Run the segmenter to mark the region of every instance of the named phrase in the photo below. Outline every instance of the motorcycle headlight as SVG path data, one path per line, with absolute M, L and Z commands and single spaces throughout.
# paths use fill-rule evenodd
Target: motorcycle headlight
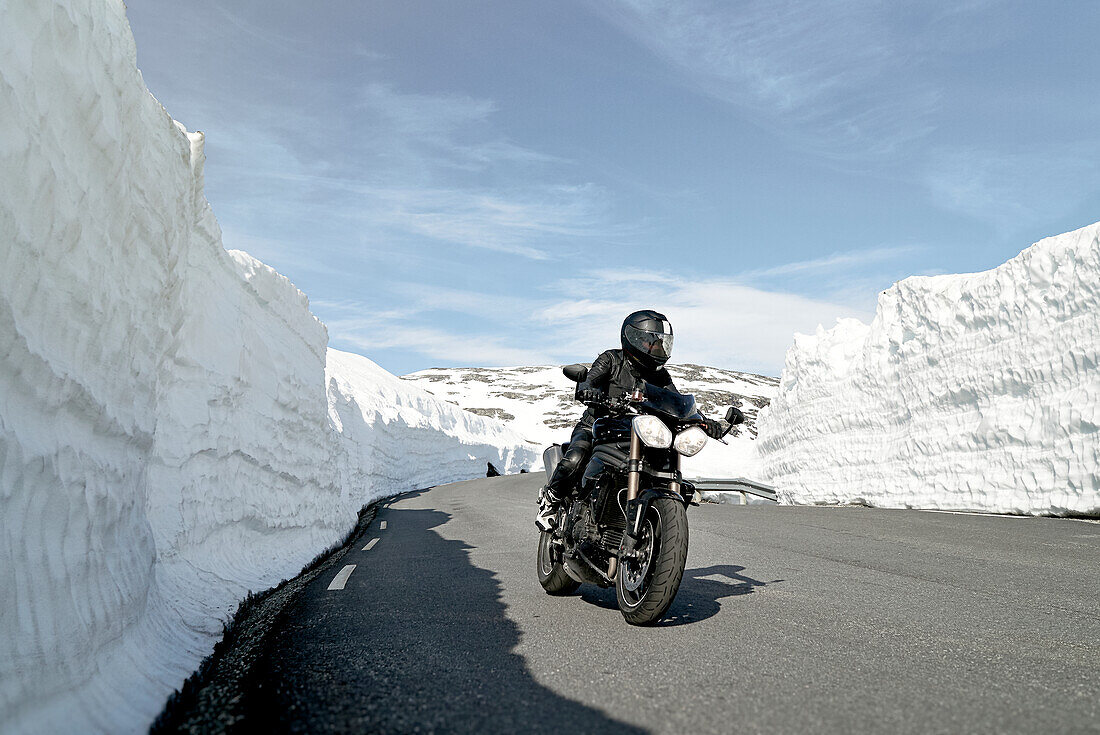
M 650 447 L 659 449 L 668 448 L 672 443 L 672 433 L 666 425 L 656 416 L 648 415 L 634 417 L 633 424 L 634 430 L 644 444 Z
M 676 436 L 674 444 L 676 450 L 681 454 L 685 456 L 693 456 L 699 452 L 705 445 L 708 438 L 705 432 L 699 427 L 692 427 L 681 432 Z

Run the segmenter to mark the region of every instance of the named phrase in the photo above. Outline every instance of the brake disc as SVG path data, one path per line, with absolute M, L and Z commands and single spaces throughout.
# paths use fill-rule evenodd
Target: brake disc
M 650 525 L 648 522 L 643 529 L 642 537 L 636 547 L 635 556 L 624 564 L 624 572 L 623 587 L 630 592 L 635 592 L 640 589 L 648 571 L 652 560 L 653 542 L 653 537 L 650 531 Z

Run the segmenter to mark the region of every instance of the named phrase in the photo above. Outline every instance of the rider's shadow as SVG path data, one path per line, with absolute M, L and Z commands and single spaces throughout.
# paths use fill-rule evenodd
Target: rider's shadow
M 721 608 L 719 600 L 753 593 L 758 588 L 784 581 L 763 582 L 741 574 L 745 567 L 733 565 L 715 565 L 707 567 L 694 569 L 685 569 L 683 580 L 671 607 L 657 626 L 673 626 L 694 623 L 714 616 Z M 618 610 L 614 588 L 602 589 L 586 585 L 581 588 L 581 599 L 600 607 Z

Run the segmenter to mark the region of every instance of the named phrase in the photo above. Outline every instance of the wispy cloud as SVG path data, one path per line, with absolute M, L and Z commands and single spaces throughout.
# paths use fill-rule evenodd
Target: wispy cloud
M 550 252 L 537 245 L 550 236 L 591 237 L 597 234 L 610 232 L 612 228 L 603 221 L 604 192 L 593 186 L 542 186 L 538 187 L 519 187 L 511 192 L 450 189 L 385 189 L 372 191 L 376 206 L 369 218 L 373 224 L 424 236 L 435 240 L 543 260 L 550 258 Z
M 709 0 L 617 0 L 614 11 L 602 10 L 636 39 L 682 71 L 689 82 L 704 93 L 730 103 L 752 114 L 762 126 L 784 130 L 804 145 L 828 154 L 862 155 L 892 152 L 907 142 L 927 135 L 934 127 L 930 114 L 938 107 L 939 89 L 927 80 L 908 72 L 932 45 L 913 23 L 908 25 L 895 6 L 875 0 L 850 0 L 818 4 L 781 0 L 777 2 L 726 3 Z
M 870 320 L 872 312 L 823 299 L 814 299 L 783 291 L 748 286 L 736 280 L 635 272 L 593 271 L 579 278 L 559 280 L 542 292 L 523 297 L 498 298 L 478 291 L 454 289 L 418 293 L 413 284 L 395 285 L 403 307 L 399 310 L 375 310 L 358 302 L 316 303 L 314 308 L 328 326 L 334 344 L 360 350 L 376 359 L 388 349 L 411 351 L 440 364 L 491 365 L 547 364 L 589 359 L 619 343 L 619 327 L 625 315 L 639 308 L 656 308 L 669 315 L 677 332 L 675 360 L 779 374 L 794 332 L 813 332 L 819 325 L 832 326 L 837 318 L 852 317 Z M 437 326 L 457 320 L 440 318 L 441 311 L 461 315 L 462 330 L 452 331 Z
M 414 248 L 431 241 L 540 260 L 552 257 L 546 242 L 562 236 L 578 239 L 621 236 L 624 227 L 611 221 L 608 193 L 592 182 L 569 182 L 569 162 L 519 145 L 495 133 L 490 120 L 497 108 L 493 101 L 460 96 L 401 93 L 389 85 L 374 83 L 365 86 L 354 119 L 332 121 L 301 110 L 289 115 L 268 107 L 238 111 L 210 137 L 210 145 L 225 154 L 219 163 L 235 180 L 233 206 L 240 212 L 254 210 L 258 219 L 284 201 L 292 208 L 306 208 L 331 226 L 335 218 L 363 231 L 383 233 L 395 247 Z
M 271 30 L 249 22 L 225 5 L 214 1 L 211 6 L 219 15 L 222 19 L 230 24 L 238 30 L 253 38 L 278 49 L 282 49 L 288 45 L 294 45 L 300 49 L 303 45 L 300 40 L 284 34 L 272 32 Z
M 368 356 L 384 355 L 386 351 L 397 350 L 415 353 L 440 365 L 523 365 L 552 363 L 555 359 L 551 351 L 515 344 L 514 337 L 494 331 L 490 320 L 468 323 L 462 330 L 445 328 L 422 317 L 426 304 L 398 310 L 379 310 L 354 302 L 320 303 L 315 307 L 326 316 L 326 322 L 333 345 L 358 351 Z M 482 295 L 473 295 L 480 300 Z
M 906 266 L 912 256 L 926 250 L 924 245 L 908 244 L 842 251 L 816 258 L 788 262 L 765 268 L 736 271 L 723 278 L 704 277 L 696 281 L 679 274 L 629 268 L 591 269 L 582 275 L 559 281 L 551 286 L 549 290 L 565 290 L 582 298 L 611 289 L 630 289 L 643 292 L 646 287 L 660 291 L 678 290 L 688 282 L 709 283 L 718 288 L 736 287 L 771 293 L 800 294 L 810 303 L 826 303 L 845 308 L 855 313 L 866 313 L 874 304 L 879 291 L 912 273 Z
M 849 272 L 853 269 L 895 260 L 899 257 L 921 251 L 921 247 L 913 245 L 903 245 L 838 252 L 819 258 L 790 262 L 762 269 L 746 271 L 739 274 L 739 279 L 768 278 L 780 276 L 805 275 L 819 276 L 824 273 L 842 270 Z
M 1021 56 L 1013 44 L 1041 42 L 1027 37 L 1036 19 L 1003 0 L 972 0 L 948 4 L 901 4 L 873 0 L 729 2 L 718 0 L 618 0 L 589 4 L 680 73 L 684 82 L 708 96 L 724 101 L 768 131 L 777 132 L 796 148 L 845 170 L 877 170 L 877 175 L 923 185 L 936 205 L 992 225 L 1003 236 L 1041 218 L 1052 219 L 1082 202 L 1096 186 L 1075 187 L 1074 181 L 1097 181 L 1100 139 L 1095 132 L 1096 105 L 1074 86 L 1067 100 L 1065 88 L 1084 76 L 1069 68 L 1045 73 L 1024 68 L 1027 80 L 1000 78 L 992 68 L 980 79 L 972 78 L 968 64 L 995 64 Z M 1064 129 L 1081 130 L 1078 142 L 1026 141 L 1027 132 L 1056 128 L 1048 138 L 1064 138 Z M 987 114 L 991 136 L 975 138 L 974 115 Z M 1067 119 L 1051 125 L 1056 109 L 1072 110 Z M 1092 19 L 1093 11 L 1066 16 Z
M 668 315 L 676 331 L 675 360 L 751 370 L 778 375 L 793 334 L 812 332 L 820 325 L 831 327 L 838 318 L 853 317 L 868 321 L 874 312 L 822 299 L 814 299 L 787 292 L 748 286 L 738 280 L 723 278 L 694 278 L 672 275 L 658 279 L 639 273 L 636 280 L 628 274 L 591 273 L 586 279 L 563 283 L 562 298 L 538 310 L 532 317 L 562 336 L 572 351 L 573 358 L 617 345 L 619 324 L 625 315 L 637 309 L 654 308 Z
M 430 163 L 432 167 L 444 166 L 469 171 L 479 171 L 502 165 L 525 164 L 568 163 L 562 159 L 522 146 L 494 132 L 491 118 L 499 109 L 494 100 L 460 95 L 426 94 L 399 91 L 391 84 L 372 82 L 363 87 L 357 106 L 360 117 L 355 122 L 356 128 L 370 133 L 358 142 L 362 147 L 409 168 L 420 168 L 417 163 Z
M 937 205 L 985 220 L 1001 228 L 1008 228 L 1010 224 L 1055 218 L 1070 210 L 1083 197 L 1094 191 L 1100 174 L 1100 140 L 1078 144 L 1047 145 L 1040 149 L 1008 153 L 986 149 L 941 147 L 929 158 L 924 169 L 924 181 Z
M 269 208 L 272 189 L 309 190 L 297 196 L 319 200 L 309 207 L 314 216 L 340 220 L 376 233 L 376 240 L 385 232 L 392 244 L 405 242 L 410 235 L 440 242 L 543 260 L 549 259 L 552 254 L 541 243 L 562 236 L 575 239 L 620 237 L 630 232 L 630 226 L 609 223 L 606 216 L 608 194 L 596 185 L 569 186 L 518 184 L 508 191 L 436 187 L 390 186 L 339 177 L 279 172 L 267 175 L 257 196 L 239 199 L 238 206 L 255 200 L 259 212 Z

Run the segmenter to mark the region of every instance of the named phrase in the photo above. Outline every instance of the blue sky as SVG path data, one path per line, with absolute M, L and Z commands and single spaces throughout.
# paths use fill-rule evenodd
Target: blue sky
M 145 83 L 177 120 L 207 134 L 206 190 L 230 248 L 244 249 L 278 269 L 309 295 L 314 313 L 329 326 L 331 345 L 366 355 L 399 375 L 431 366 L 527 364 L 587 360 L 616 343 L 621 318 L 636 308 L 661 308 L 677 330 L 674 360 L 778 374 L 792 335 L 849 316 L 870 319 L 878 293 L 905 276 L 982 270 L 996 266 L 1038 239 L 1100 220 L 1100 3 L 975 0 L 938 3 L 675 0 L 328 1 L 321 3 L 134 0 L 127 5 Z

